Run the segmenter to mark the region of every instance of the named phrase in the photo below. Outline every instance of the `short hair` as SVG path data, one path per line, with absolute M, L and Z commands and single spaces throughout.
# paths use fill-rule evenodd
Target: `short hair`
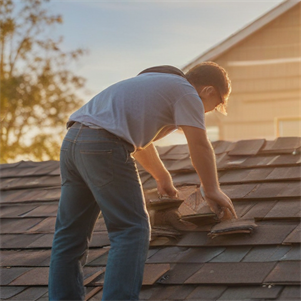
M 224 103 L 219 107 L 219 111 L 226 115 L 226 107 L 228 102 L 228 98 L 231 92 L 231 81 L 225 69 L 214 62 L 209 61 L 203 62 L 195 66 L 188 71 L 185 75 L 186 79 L 195 87 L 202 86 L 213 86 L 220 94 L 224 99 Z

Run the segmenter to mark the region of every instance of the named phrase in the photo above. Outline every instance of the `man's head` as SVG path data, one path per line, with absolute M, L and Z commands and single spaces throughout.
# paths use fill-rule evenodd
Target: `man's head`
M 228 98 L 231 92 L 231 82 L 225 69 L 213 62 L 204 62 L 197 65 L 188 71 L 185 75 L 188 81 L 194 86 L 202 100 L 205 108 L 206 113 L 215 109 L 227 116 L 226 109 Z

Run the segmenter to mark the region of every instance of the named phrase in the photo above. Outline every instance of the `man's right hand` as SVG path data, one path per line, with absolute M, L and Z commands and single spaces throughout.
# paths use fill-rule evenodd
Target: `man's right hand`
M 210 142 L 207 136 L 206 130 L 190 126 L 181 126 L 188 141 L 192 163 L 200 178 L 205 194 L 205 199 L 213 212 L 221 219 L 231 219 L 232 217 L 237 218 L 237 216 L 231 200 L 227 195 L 222 192 L 219 186 L 216 164 L 214 151 Z
M 159 178 L 161 179 L 156 180 L 158 193 L 161 196 L 167 196 L 173 198 L 178 198 L 178 190 L 174 187 L 171 175 L 168 172 L 165 177 Z
M 230 198 L 223 192 L 219 189 L 215 191 L 210 193 L 206 193 L 205 195 L 205 199 L 209 206 L 212 211 L 217 215 L 219 219 L 224 220 L 233 218 L 237 218 L 237 215 L 232 202 Z

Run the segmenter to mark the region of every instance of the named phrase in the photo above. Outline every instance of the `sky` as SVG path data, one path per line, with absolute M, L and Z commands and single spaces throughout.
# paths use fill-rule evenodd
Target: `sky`
M 60 0 L 50 1 L 49 7 L 53 13 L 62 15 L 64 22 L 53 30 L 53 35 L 65 37 L 62 46 L 65 51 L 80 48 L 85 48 L 89 52 L 72 67 L 76 74 L 86 78 L 86 88 L 80 93 L 86 103 L 93 96 L 105 88 L 118 81 L 132 77 L 144 69 L 153 66 L 166 64 L 181 68 L 209 49 L 244 27 L 282 2 L 278 0 L 263 1 L 259 0 L 247 1 L 174 1 L 170 0 L 162 1 L 132 1 L 126 0 L 116 1 L 112 0 L 108 1 L 96 0 L 92 1 Z

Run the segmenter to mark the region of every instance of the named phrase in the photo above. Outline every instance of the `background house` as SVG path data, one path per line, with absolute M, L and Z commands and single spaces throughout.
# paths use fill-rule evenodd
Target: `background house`
M 235 141 L 241 139 L 248 139 L 261 138 L 272 139 L 285 136 L 301 136 L 301 2 L 292 0 L 284 2 L 258 19 L 254 22 L 231 36 L 216 46 L 201 55 L 183 68 L 183 72 L 204 61 L 213 61 L 224 67 L 228 72 L 232 82 L 232 89 L 228 109 L 228 117 L 216 112 L 206 114 L 206 120 L 208 135 L 211 140 L 221 139 Z

